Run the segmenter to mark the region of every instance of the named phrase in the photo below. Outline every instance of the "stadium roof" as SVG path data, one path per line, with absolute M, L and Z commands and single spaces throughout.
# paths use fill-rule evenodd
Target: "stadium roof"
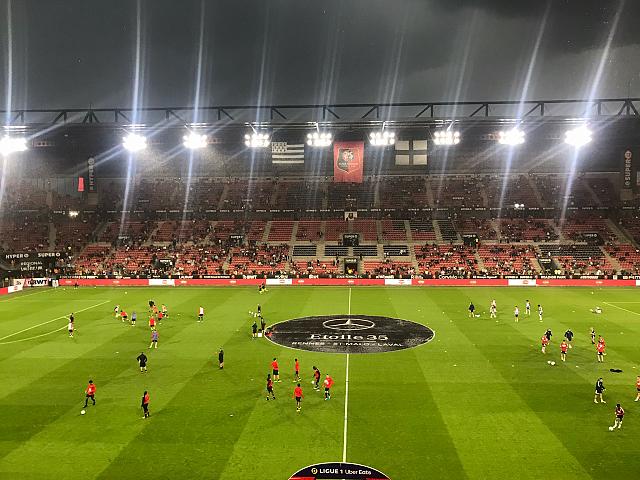
M 195 123 L 204 125 L 223 124 L 262 124 L 283 123 L 293 126 L 297 124 L 304 126 L 314 122 L 349 123 L 359 122 L 401 121 L 415 125 L 421 122 L 430 123 L 463 119 L 492 120 L 511 122 L 518 120 L 542 118 L 559 121 L 594 120 L 625 116 L 639 117 L 640 98 L 601 98 L 597 99 L 467 101 L 457 102 L 352 103 L 334 104 L 225 105 L 195 107 L 191 106 L 146 107 L 135 109 L 130 107 L 92 108 L 0 110 L 11 125 L 46 124 L 111 124 L 125 126 L 132 123 L 147 124 L 156 124 L 164 122 L 177 122 L 187 125 Z

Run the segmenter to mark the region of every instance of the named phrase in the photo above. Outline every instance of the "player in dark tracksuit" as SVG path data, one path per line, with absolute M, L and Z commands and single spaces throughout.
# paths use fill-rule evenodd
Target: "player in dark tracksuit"
M 146 364 L 148 359 L 146 355 L 142 352 L 141 353 L 137 358 L 136 358 L 139 363 L 140 371 L 141 373 L 145 373 L 147 370 Z
M 572 348 L 572 339 L 574 335 L 570 328 L 565 332 L 564 336 L 567 341 L 569 348 Z
M 600 401 L 600 403 L 606 403 L 603 398 L 603 393 L 605 389 L 602 378 L 598 378 L 598 379 L 595 385 L 595 390 L 594 403 L 598 403 L 598 398 Z

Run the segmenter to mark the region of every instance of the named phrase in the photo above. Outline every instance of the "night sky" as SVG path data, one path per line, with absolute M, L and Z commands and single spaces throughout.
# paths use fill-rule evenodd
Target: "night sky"
M 195 104 L 199 53 L 202 57 L 198 103 L 213 105 L 291 103 L 470 100 L 531 99 L 640 96 L 640 1 L 578 0 L 475 0 L 141 0 L 140 5 L 140 93 L 137 104 L 148 106 L 182 106 Z M 4 110 L 11 82 L 12 108 L 121 107 L 133 105 L 138 6 L 135 0 L 0 0 L 0 101 Z M 537 44 L 539 49 L 525 87 Z M 603 73 L 596 84 L 599 65 Z

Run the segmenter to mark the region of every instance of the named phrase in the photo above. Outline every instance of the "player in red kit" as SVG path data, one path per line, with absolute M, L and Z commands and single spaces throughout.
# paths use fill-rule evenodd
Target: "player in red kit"
M 303 392 L 301 387 L 299 383 L 298 383 L 294 390 L 294 397 L 296 401 L 296 411 L 299 412 L 301 411 L 301 401 L 303 397 Z
M 156 329 L 156 320 L 154 316 L 151 316 L 149 319 L 149 325 L 152 331 Z
M 278 363 L 276 358 L 274 357 L 272 362 L 271 363 L 273 378 L 275 382 L 280 382 L 279 375 L 279 368 Z
M 295 371 L 294 376 L 294 382 L 298 382 L 300 380 L 299 369 L 299 362 L 297 358 L 294 359 L 295 362 L 294 367 Z
M 543 354 L 546 354 L 546 346 L 548 345 L 549 341 L 545 334 L 541 338 L 541 350 Z
M 568 342 L 567 344 L 566 340 L 563 340 L 560 345 L 561 353 L 561 359 L 563 362 L 566 361 L 566 355 L 568 347 Z
M 640 376 L 637 376 L 636 383 L 637 395 L 634 401 L 640 401 Z
M 143 409 L 143 413 L 144 413 L 143 419 L 145 419 L 150 416 L 150 413 L 148 409 L 150 399 L 147 391 L 144 391 L 141 403 L 141 408 Z
M 273 400 L 277 399 L 276 398 L 275 395 L 273 391 L 273 381 L 270 374 L 267 375 L 266 384 L 266 388 L 267 392 L 266 399 L 268 402 L 270 399 L 270 395 Z
M 596 348 L 597 350 L 597 356 L 598 362 L 604 362 L 604 358 L 605 344 L 603 343 L 598 343 Z
M 608 428 L 611 430 L 615 429 L 616 427 L 619 429 L 621 428 L 623 419 L 624 417 L 624 410 L 619 403 L 618 405 L 617 403 L 615 410 L 615 418 L 614 425 Z
M 319 383 L 321 374 L 319 370 L 316 366 L 313 366 L 313 370 L 314 380 L 312 383 L 314 383 L 314 388 L 315 390 L 319 390 Z
M 95 397 L 96 387 L 92 380 L 89 380 L 89 382 L 85 392 L 86 395 L 85 400 L 84 408 L 87 408 L 89 399 L 91 399 L 93 403 L 94 407 L 96 404 Z
M 330 376 L 331 375 L 327 374 L 325 379 L 323 383 L 324 383 L 325 390 L 324 395 L 325 393 L 325 400 L 329 400 L 331 397 L 330 390 L 333 385 L 334 381 L 333 380 Z

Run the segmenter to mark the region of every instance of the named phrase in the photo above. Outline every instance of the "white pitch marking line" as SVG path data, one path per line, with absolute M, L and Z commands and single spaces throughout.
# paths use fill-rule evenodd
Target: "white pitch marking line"
M 640 313 L 632 311 L 622 307 L 620 307 L 612 303 L 606 302 L 602 302 L 605 304 L 619 309 L 630 313 L 636 315 L 640 315 Z
M 68 327 L 63 325 L 63 326 L 54 330 L 50 332 L 30 337 L 11 341 L 5 342 L 0 342 L 0 345 L 5 345 L 23 342 L 50 335 L 54 333 L 56 333 Z
M 347 459 L 347 439 L 348 417 L 348 398 L 349 376 L 349 353 L 347 353 L 346 358 L 345 390 L 344 418 L 343 443 L 343 449 L 342 462 L 345 463 Z M 348 314 L 351 315 L 351 288 L 349 288 L 348 307 Z
M 0 338 L 0 342 L 1 341 L 19 334 L 41 326 L 58 320 L 67 318 L 66 314 L 65 316 L 61 316 L 41 323 L 24 329 L 14 333 L 5 336 Z M 106 304 L 111 300 L 106 301 L 102 302 L 83 309 L 77 310 L 74 313 L 82 312 Z
M 52 290 L 47 289 L 43 289 L 43 290 L 26 294 L 14 296 L 12 296 L 6 299 L 2 300 L 0 300 L 0 303 L 6 303 L 11 301 L 15 301 L 24 298 L 43 293 L 49 292 Z

